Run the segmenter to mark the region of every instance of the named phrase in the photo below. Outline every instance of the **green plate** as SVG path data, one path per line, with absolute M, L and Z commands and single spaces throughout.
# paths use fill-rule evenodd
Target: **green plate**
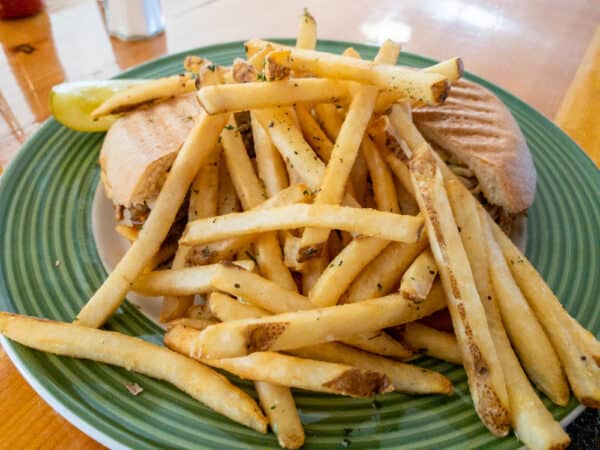
M 92 237 L 91 211 L 93 198 L 99 179 L 97 156 L 104 134 L 86 134 L 70 131 L 51 119 L 25 144 L 0 181 L 0 309 L 69 322 L 106 276 Z M 3 344 L 15 364 L 40 395 L 71 422 L 102 443 L 111 447 L 149 448 L 153 447 L 234 449 L 241 448 L 278 448 L 274 435 L 260 435 L 212 412 L 168 384 L 106 365 L 45 354 L 3 340 Z M 529 143 L 538 172 L 538 194 L 529 214 L 527 254 L 572 315 L 597 335 L 600 330 L 600 244 L 600 172 L 573 141 L 542 115 L 503 90 L 472 75 L 466 76 L 493 90 L 513 112 Z M 453 381 L 457 392 L 452 397 L 391 394 L 378 397 L 377 402 L 295 391 L 295 396 L 307 434 L 306 449 L 342 448 L 350 442 L 351 448 L 518 448 L 520 443 L 513 437 L 497 440 L 481 425 L 473 409 L 463 369 L 423 357 L 417 364 L 443 372 Z M 181 72 L 184 54 L 194 53 L 226 65 L 244 52 L 241 41 L 198 49 L 156 60 L 121 74 L 125 78 L 153 78 Z M 108 323 L 106 327 L 160 344 L 162 331 L 127 301 Z M 342 42 L 320 41 L 319 49 L 340 53 L 346 46 L 353 45 L 366 58 L 374 57 L 376 48 Z M 433 64 L 432 60 L 402 52 L 399 63 L 419 67 Z M 578 406 L 574 399 L 562 409 L 543 399 L 557 419 L 564 419 Z M 135 398 L 124 389 L 125 382 L 138 382 L 145 391 Z M 233 380 L 254 396 L 251 383 Z

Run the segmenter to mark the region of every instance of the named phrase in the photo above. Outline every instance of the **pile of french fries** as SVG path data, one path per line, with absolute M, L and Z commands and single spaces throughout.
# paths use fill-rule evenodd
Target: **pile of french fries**
M 307 12 L 301 19 L 296 48 L 254 39 L 245 43 L 246 58 L 223 68 L 194 55 L 185 60 L 186 75 L 155 80 L 114 95 L 93 113 L 100 117 L 196 90 L 203 109 L 171 168 L 155 206 L 124 257 L 70 325 L 0 312 L 0 332 L 9 338 L 39 350 L 121 366 L 169 382 L 230 419 L 264 433 L 270 424 L 283 448 L 301 448 L 305 435 L 290 388 L 361 397 L 394 391 L 415 394 L 452 394 L 452 383 L 441 374 L 405 362 L 423 353 L 464 367 L 476 413 L 495 436 L 506 436 L 511 428 L 529 449 L 565 449 L 570 439 L 539 399 L 533 385 L 557 405 L 566 405 L 571 391 L 584 406 L 600 407 L 600 343 L 568 315 L 540 275 L 430 147 L 411 120 L 411 107 L 442 103 L 452 82 L 462 75 L 462 63 L 457 57 L 420 71 L 395 66 L 401 48 L 389 40 L 382 45 L 374 61 L 365 61 L 350 47 L 341 56 L 316 51 L 316 22 Z M 133 337 L 99 329 L 131 291 L 164 298 L 161 320 L 167 325 L 163 348 Z M 154 270 L 159 250 L 190 188 L 189 219 L 169 270 Z M 255 382 L 260 408 L 251 397 L 209 367 L 217 368 Z M 431 328 L 418 321 L 448 307 L 455 334 Z M 246 149 L 234 113 L 249 111 L 254 148 Z

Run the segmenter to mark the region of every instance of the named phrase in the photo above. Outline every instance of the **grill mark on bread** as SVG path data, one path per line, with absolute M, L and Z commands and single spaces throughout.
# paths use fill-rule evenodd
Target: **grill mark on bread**
M 354 368 L 345 371 L 337 377 L 323 384 L 322 386 L 337 393 L 347 395 L 354 397 L 369 397 L 374 394 L 381 393 L 392 392 L 394 389 L 392 384 L 388 377 L 380 373 Z
M 252 353 L 258 351 L 266 351 L 272 348 L 273 345 L 281 334 L 285 331 L 289 324 L 289 322 L 277 322 L 273 323 L 269 323 L 259 324 L 248 327 L 246 338 L 246 345 L 248 353 Z

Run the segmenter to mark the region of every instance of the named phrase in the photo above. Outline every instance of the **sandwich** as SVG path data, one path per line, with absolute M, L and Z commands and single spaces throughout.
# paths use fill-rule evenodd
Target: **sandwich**
M 467 80 L 462 79 L 452 84 L 449 96 L 442 105 L 421 107 L 413 110 L 413 120 L 425 138 L 454 172 L 480 201 L 499 225 L 518 243 L 524 238 L 526 214 L 534 199 L 536 186 L 536 174 L 531 155 L 521 130 L 510 112 L 502 102 L 491 92 L 482 86 Z

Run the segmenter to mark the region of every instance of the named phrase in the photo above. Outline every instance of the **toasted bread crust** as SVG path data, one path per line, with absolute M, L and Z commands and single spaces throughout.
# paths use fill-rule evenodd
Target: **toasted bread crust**
M 163 184 L 167 173 L 178 151 L 192 127 L 195 118 L 201 110 L 194 94 L 186 94 L 145 109 L 136 110 L 118 119 L 109 130 L 105 138 L 100 154 L 101 178 L 107 195 L 115 204 L 129 207 L 155 197 Z
M 413 117 L 416 125 L 427 140 L 440 147 L 464 163 L 473 170 L 479 182 L 484 195 L 490 203 L 501 206 L 511 213 L 518 213 L 527 209 L 533 201 L 535 193 L 536 176 L 531 155 L 520 129 L 510 112 L 496 96 L 483 87 L 467 80 L 460 80 L 452 84 L 449 95 L 444 104 L 437 106 L 427 106 L 413 110 Z

